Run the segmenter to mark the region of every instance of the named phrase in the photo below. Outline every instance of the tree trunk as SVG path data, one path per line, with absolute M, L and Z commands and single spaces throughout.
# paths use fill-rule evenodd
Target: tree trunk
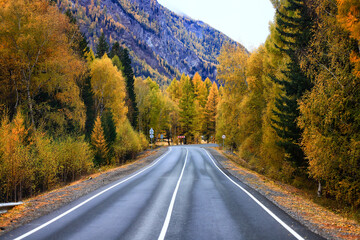
M 29 109 L 31 120 L 31 122 L 34 128 L 36 129 L 35 123 L 34 119 L 33 106 L 30 90 L 30 80 L 28 80 L 27 83 L 27 93 L 28 103 Z
M 322 188 L 321 181 L 318 181 L 318 188 L 317 193 L 318 197 L 321 197 L 322 195 Z

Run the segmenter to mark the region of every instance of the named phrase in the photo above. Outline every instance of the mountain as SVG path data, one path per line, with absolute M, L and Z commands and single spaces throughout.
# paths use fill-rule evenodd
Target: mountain
M 200 21 L 196 21 L 188 17 L 178 15 L 159 4 L 156 0 L 58 0 L 58 7 L 65 12 L 68 8 L 76 18 L 79 24 L 81 32 L 87 37 L 92 48 L 95 49 L 96 44 L 102 31 L 111 45 L 116 41 L 129 49 L 132 57 L 134 70 L 136 76 L 148 77 L 149 76 L 161 84 L 167 84 L 175 77 L 179 78 L 182 73 L 192 76 L 196 71 L 204 78 L 209 77 L 212 81 L 216 81 L 216 75 L 217 57 L 223 44 L 227 42 L 243 47 L 219 31 Z

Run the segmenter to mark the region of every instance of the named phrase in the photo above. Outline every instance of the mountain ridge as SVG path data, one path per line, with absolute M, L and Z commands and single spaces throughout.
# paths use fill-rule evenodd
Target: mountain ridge
M 77 19 L 81 31 L 89 41 L 90 46 L 94 49 L 101 33 L 103 31 L 111 46 L 116 41 L 128 48 L 133 61 L 135 76 L 150 77 L 162 85 L 167 84 L 174 78 L 180 78 L 182 73 L 192 76 L 197 72 L 204 78 L 209 77 L 212 81 L 216 81 L 216 67 L 218 63 L 216 59 L 220 52 L 221 46 L 226 42 L 245 48 L 224 34 L 200 20 L 195 20 L 185 16 L 181 16 L 161 5 L 155 0 L 63 0 L 58 2 L 59 8 L 64 11 L 69 9 Z

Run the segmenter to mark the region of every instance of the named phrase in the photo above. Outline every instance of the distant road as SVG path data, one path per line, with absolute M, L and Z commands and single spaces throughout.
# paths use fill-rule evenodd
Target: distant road
M 235 178 L 228 176 L 222 171 L 209 153 L 199 145 L 170 147 L 169 151 L 151 165 L 126 178 L 98 190 L 48 215 L 38 219 L 1 237 L 1 239 L 98 239 L 102 240 L 113 239 L 129 239 L 133 240 L 156 239 L 194 239 L 198 240 L 225 239 L 322 239 L 297 222 L 259 194 L 245 186 Z

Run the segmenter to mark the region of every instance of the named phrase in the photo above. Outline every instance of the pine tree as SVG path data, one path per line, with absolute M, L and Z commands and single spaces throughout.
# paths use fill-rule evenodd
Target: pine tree
M 99 58 L 104 57 L 102 56 L 106 53 L 107 54 L 109 50 L 109 45 L 106 40 L 105 35 L 103 32 L 102 33 L 98 41 L 98 43 L 96 47 L 96 57 Z
M 95 120 L 95 112 L 94 95 L 92 91 L 91 82 L 91 81 L 90 77 L 86 77 L 85 83 L 82 90 L 82 99 L 83 99 L 86 110 L 85 132 L 85 134 L 86 140 L 90 140 L 91 135 L 93 128 Z
M 131 61 L 128 50 L 124 49 L 119 57 L 123 67 L 123 72 L 126 84 L 127 94 L 128 98 L 127 105 L 129 110 L 128 111 L 128 118 L 133 128 L 137 128 L 138 108 L 137 109 L 136 99 L 136 95 L 134 89 L 134 73 L 131 65 Z
M 111 59 L 115 57 L 116 56 L 120 57 L 122 53 L 123 49 L 118 42 L 115 42 L 112 46 L 111 50 L 109 54 L 109 58 L 111 58 Z
M 110 109 L 106 109 L 108 110 L 105 110 L 101 117 L 102 127 L 104 131 L 104 136 L 106 140 L 107 145 L 109 149 L 110 151 L 112 146 L 116 139 L 116 134 L 117 136 L 116 130 L 115 121 L 114 123 L 113 115 Z
M 277 116 L 278 120 L 272 118 L 273 126 L 278 136 L 282 139 L 278 144 L 286 150 L 288 160 L 299 167 L 306 166 L 306 162 L 304 158 L 304 154 L 300 146 L 301 131 L 297 124 L 297 119 L 299 115 L 298 105 L 298 101 L 306 91 L 311 88 L 311 82 L 300 67 L 301 51 L 306 48 L 311 36 L 311 32 L 312 22 L 306 6 L 303 1 L 293 0 L 287 0 L 285 4 L 279 8 L 276 14 L 276 21 L 277 27 L 276 29 L 280 36 L 279 45 L 275 46 L 289 58 L 286 65 L 286 69 L 282 71 L 284 78 L 280 79 L 272 76 L 273 81 L 281 86 L 283 93 L 276 98 L 274 115 Z
M 105 138 L 104 133 L 101 122 L 100 117 L 98 116 L 95 121 L 94 128 L 91 137 L 91 143 L 93 146 L 95 150 L 95 164 L 98 165 L 102 165 L 109 162 L 104 162 L 107 160 L 108 150 L 109 152 Z

